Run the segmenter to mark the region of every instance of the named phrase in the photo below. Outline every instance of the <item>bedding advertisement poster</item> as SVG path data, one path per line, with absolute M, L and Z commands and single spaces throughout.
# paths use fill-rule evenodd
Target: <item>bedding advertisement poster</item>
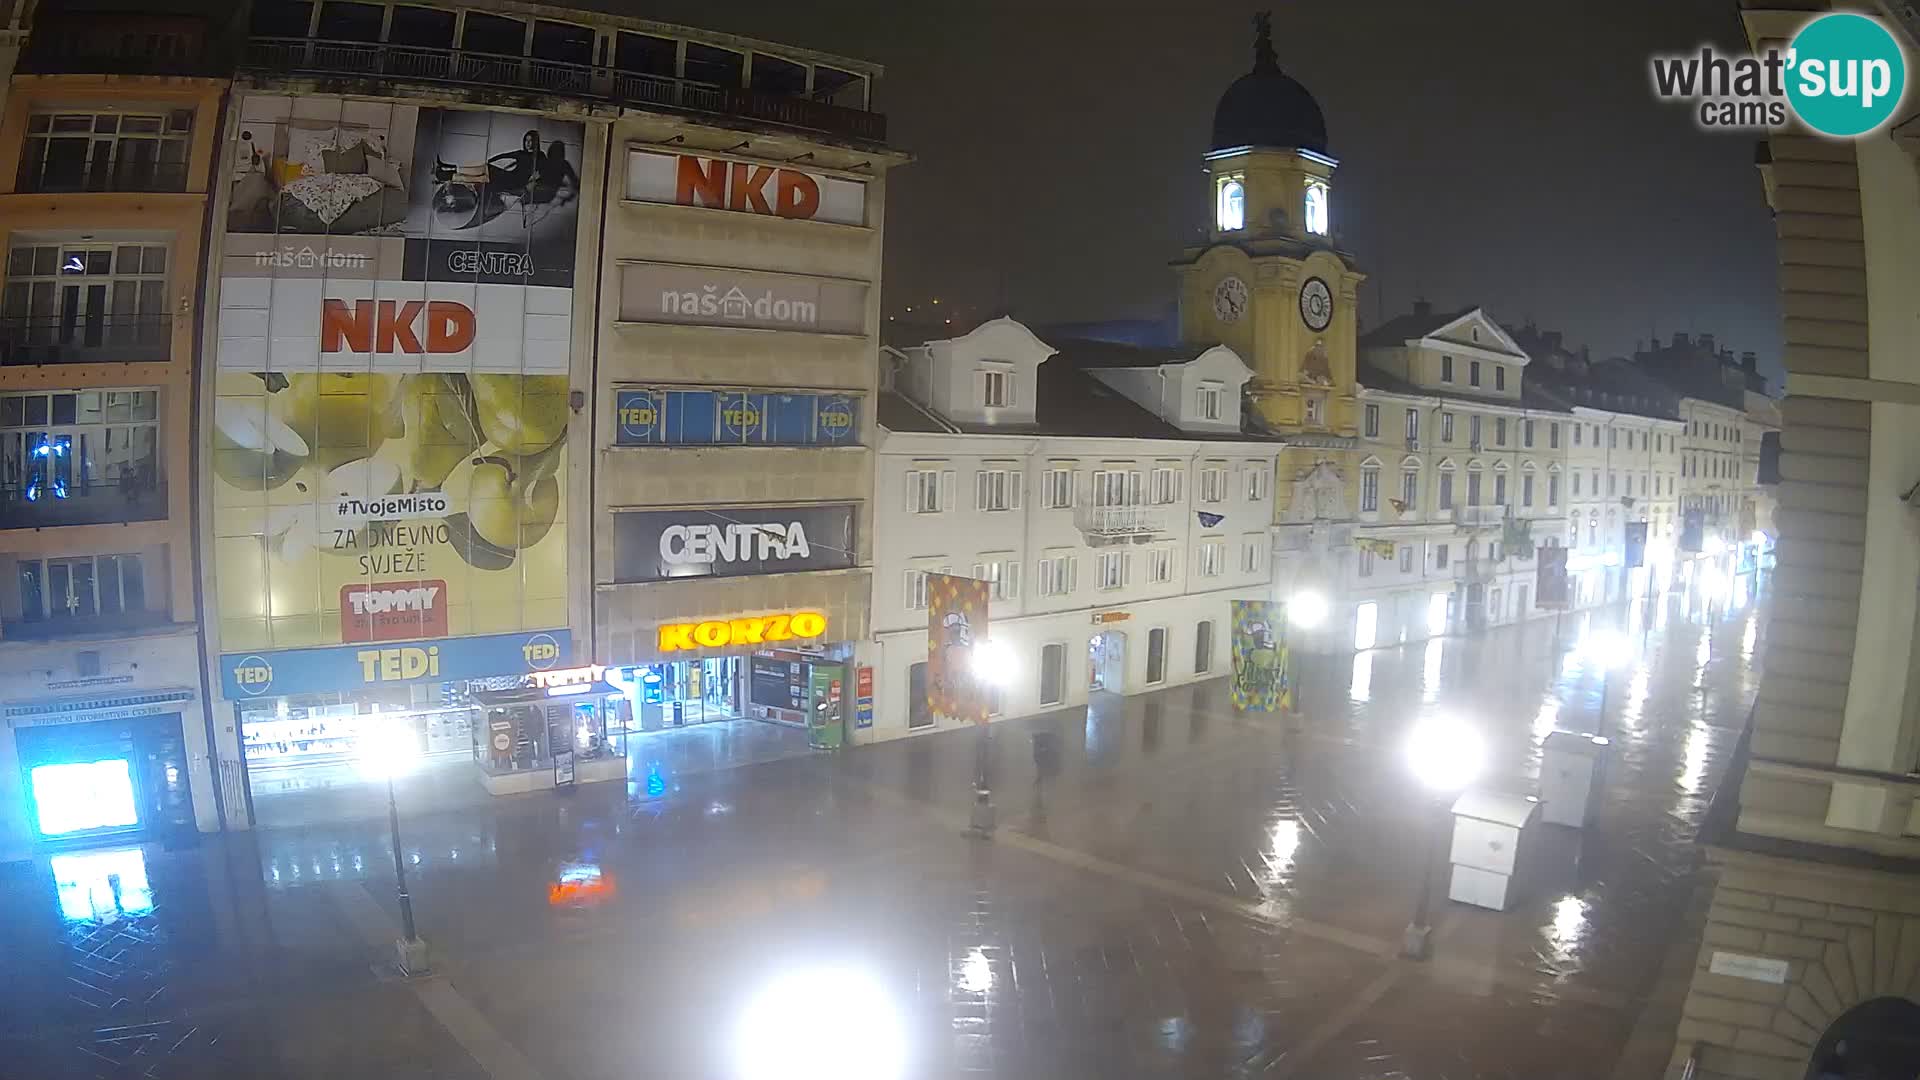
M 323 97 L 253 95 L 242 98 L 230 153 L 210 460 L 218 611 L 223 653 L 543 630 L 568 626 L 565 495 L 572 298 L 580 185 L 582 125 L 535 116 Z

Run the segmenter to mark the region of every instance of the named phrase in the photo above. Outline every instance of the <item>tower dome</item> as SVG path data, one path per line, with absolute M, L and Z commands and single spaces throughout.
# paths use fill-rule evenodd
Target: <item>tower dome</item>
M 1231 84 L 1216 106 L 1211 147 L 1218 150 L 1248 146 L 1310 150 L 1325 155 L 1327 139 L 1324 117 L 1315 99 L 1300 83 L 1280 70 L 1272 41 L 1270 13 L 1262 12 L 1255 16 L 1256 35 L 1254 68 Z

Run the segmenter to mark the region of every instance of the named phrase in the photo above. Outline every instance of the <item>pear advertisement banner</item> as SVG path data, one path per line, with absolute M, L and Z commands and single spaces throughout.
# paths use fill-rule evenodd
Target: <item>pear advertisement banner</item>
M 222 262 L 210 465 L 220 645 L 227 654 L 544 630 L 567 627 L 566 441 L 581 125 L 537 117 L 330 98 L 252 95 L 239 101 Z

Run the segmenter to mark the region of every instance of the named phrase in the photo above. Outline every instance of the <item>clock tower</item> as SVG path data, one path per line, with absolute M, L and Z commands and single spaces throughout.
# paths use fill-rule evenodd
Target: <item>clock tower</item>
M 1210 152 L 1206 155 L 1208 242 L 1186 250 L 1174 264 L 1181 277 L 1181 335 L 1189 344 L 1228 344 L 1254 368 L 1249 390 L 1257 418 L 1272 430 L 1292 435 L 1325 435 L 1334 441 L 1357 434 L 1355 293 L 1363 278 L 1351 256 L 1336 247 L 1333 181 L 1337 161 L 1328 154 L 1324 117 L 1309 91 L 1279 69 L 1268 13 L 1255 16 L 1254 67 L 1229 87 L 1216 108 Z M 1288 478 L 1283 471 L 1279 485 L 1284 500 Z

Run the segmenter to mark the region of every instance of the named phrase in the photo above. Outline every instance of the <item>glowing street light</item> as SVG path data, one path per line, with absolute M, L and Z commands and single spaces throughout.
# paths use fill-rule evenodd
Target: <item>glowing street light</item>
M 876 978 L 848 967 L 793 971 L 773 979 L 750 999 L 735 1028 L 735 1078 L 746 1080 L 895 1080 L 906 1074 L 907 1044 L 903 1019 L 898 1006 Z M 807 1003 L 832 1003 L 840 1022 L 826 1023 Z
M 1724 555 L 1726 551 L 1726 545 L 1723 539 L 1717 535 L 1705 537 L 1704 546 L 1704 551 L 1708 556 L 1716 559 Z
M 1437 826 L 1436 849 L 1424 853 L 1425 867 L 1414 913 L 1403 934 L 1402 957 L 1421 961 L 1431 956 L 1431 909 L 1436 863 L 1445 849 L 1451 816 L 1449 799 L 1473 783 L 1484 769 L 1485 745 L 1477 729 L 1454 717 L 1436 716 L 1418 720 L 1404 747 L 1406 764 L 1418 783 L 1434 797 Z
M 1288 621 L 1293 625 L 1303 629 L 1312 629 L 1324 624 L 1330 612 L 1330 605 L 1326 595 L 1308 589 L 1294 594 L 1289 600 L 1287 610 Z
M 1012 684 L 1018 666 L 1011 648 L 1002 642 L 990 639 L 977 641 L 972 646 L 969 659 L 970 673 L 978 692 L 984 693 L 990 688 L 997 693 Z M 970 816 L 970 833 L 979 838 L 991 838 L 996 826 L 996 815 L 991 799 L 990 761 L 991 757 L 991 723 L 982 723 L 976 749 L 976 782 L 975 797 Z
M 1633 658 L 1633 645 L 1627 635 L 1611 629 L 1601 629 L 1589 635 L 1583 647 L 1584 657 L 1600 670 L 1601 694 L 1598 714 L 1595 725 L 1595 733 L 1603 737 L 1607 735 L 1607 716 L 1611 674 L 1614 669 L 1627 666 Z

